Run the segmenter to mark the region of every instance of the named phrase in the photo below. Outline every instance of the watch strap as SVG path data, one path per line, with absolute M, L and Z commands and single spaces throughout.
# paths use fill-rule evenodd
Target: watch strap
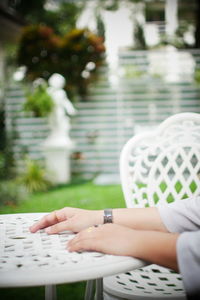
M 113 218 L 112 209 L 104 209 L 104 224 L 109 223 L 113 223 Z

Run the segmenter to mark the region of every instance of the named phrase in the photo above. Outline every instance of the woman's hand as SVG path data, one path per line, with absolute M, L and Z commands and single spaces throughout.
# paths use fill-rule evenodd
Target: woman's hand
M 178 270 L 176 253 L 176 244 L 179 234 L 159 231 L 143 230 L 133 229 L 124 225 L 112 224 L 106 224 L 96 227 L 93 225 L 103 224 L 103 210 L 89 210 L 67 207 L 51 213 L 45 216 L 39 221 L 30 227 L 30 231 L 34 233 L 40 229 L 46 228 L 46 233 L 51 234 L 58 233 L 62 231 L 69 230 L 74 232 L 78 232 L 74 238 L 68 242 L 68 251 L 78 251 L 87 250 L 103 252 L 107 254 L 118 255 L 131 256 L 145 260 L 154 263 L 159 264 L 177 271 Z
M 55 234 L 63 231 L 68 230 L 75 232 L 78 232 L 90 226 L 93 226 L 97 224 L 103 224 L 103 211 L 99 210 L 86 210 L 77 208 L 67 207 L 60 210 L 54 211 L 50 214 L 46 215 L 40 220 L 36 223 L 30 227 L 30 231 L 33 233 L 37 232 L 38 230 L 46 228 L 46 233 L 51 234 Z
M 78 251 L 87 250 L 103 252 L 103 253 L 117 255 L 134 256 L 135 252 L 135 247 L 136 245 L 134 241 L 135 237 L 138 233 L 134 230 L 126 227 L 114 224 L 106 224 L 96 227 L 90 227 L 78 233 L 73 239 L 69 241 L 67 247 L 69 251 Z
M 68 230 L 78 232 L 88 227 L 95 225 L 103 224 L 103 210 L 86 210 L 77 208 L 68 207 L 52 212 L 44 217 L 34 225 L 30 227 L 30 232 L 35 232 L 41 229 L 46 228 L 46 232 L 49 234 L 53 234 L 58 233 L 62 231 Z M 113 209 L 113 222 L 120 225 L 139 230 L 152 230 L 164 232 L 167 232 L 167 229 L 163 223 L 158 212 L 157 208 L 153 207 L 147 208 L 131 208 Z
M 154 231 L 135 230 L 127 227 L 115 224 L 105 224 L 98 227 L 90 227 L 78 233 L 73 239 L 69 241 L 67 247 L 69 251 L 79 251 L 86 250 L 103 252 L 107 254 L 118 255 L 131 256 L 164 266 L 178 271 L 176 252 L 176 245 L 179 234 L 170 233 Z

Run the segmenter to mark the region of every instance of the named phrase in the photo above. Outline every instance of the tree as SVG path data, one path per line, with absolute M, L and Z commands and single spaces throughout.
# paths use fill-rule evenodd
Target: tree
M 39 24 L 48 26 L 53 28 L 54 32 L 59 34 L 63 34 L 70 30 L 76 26 L 76 21 L 79 15 L 83 9 L 85 5 L 85 1 L 79 2 L 81 1 L 76 2 L 68 1 L 67 2 L 63 0 L 58 3 L 57 1 L 54 1 L 54 9 L 48 9 L 48 0 L 28 0 L 30 1 L 24 0 L 19 0 L 21 1 L 16 1 L 10 6 L 15 9 L 20 15 L 24 17 L 29 24 L 37 25 Z
M 63 36 L 59 36 L 55 34 L 52 28 L 40 25 L 32 25 L 27 27 L 26 27 L 21 38 L 18 54 L 18 64 L 26 66 L 26 78 L 32 81 L 37 78 L 41 77 L 47 80 L 53 73 L 59 73 L 65 77 L 67 82 L 66 87 L 67 92 L 69 93 L 71 97 L 76 94 L 85 95 L 87 91 L 87 86 L 95 77 L 98 67 L 103 63 L 105 48 L 103 42 L 103 38 L 100 37 L 86 29 L 73 29 Z
M 200 4 L 199 0 L 196 0 L 196 23 L 195 38 L 195 48 L 200 48 Z

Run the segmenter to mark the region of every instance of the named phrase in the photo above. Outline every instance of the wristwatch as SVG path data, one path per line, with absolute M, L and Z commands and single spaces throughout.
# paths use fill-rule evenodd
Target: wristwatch
M 113 218 L 112 209 L 104 209 L 104 224 L 109 223 L 113 223 Z

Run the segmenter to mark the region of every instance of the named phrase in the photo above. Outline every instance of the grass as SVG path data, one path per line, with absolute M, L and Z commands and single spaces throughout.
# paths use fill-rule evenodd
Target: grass
M 59 209 L 65 206 L 70 206 L 88 209 L 102 209 L 108 207 L 125 207 L 125 205 L 120 185 L 98 186 L 90 182 L 78 182 L 72 184 L 60 186 L 44 193 L 39 193 L 31 195 L 27 199 L 16 206 L 7 206 L 1 207 L 1 214 L 13 213 L 36 212 L 49 212 L 56 209 Z M 3 300 L 30 300 L 28 299 L 44 300 L 44 287 L 31 287 L 29 288 L 12 288 L 0 289 L 0 298 Z M 59 285 L 57 287 L 57 299 L 62 300 L 66 299 L 71 300 L 79 300 L 84 299 L 85 282 L 78 282 L 78 283 Z

